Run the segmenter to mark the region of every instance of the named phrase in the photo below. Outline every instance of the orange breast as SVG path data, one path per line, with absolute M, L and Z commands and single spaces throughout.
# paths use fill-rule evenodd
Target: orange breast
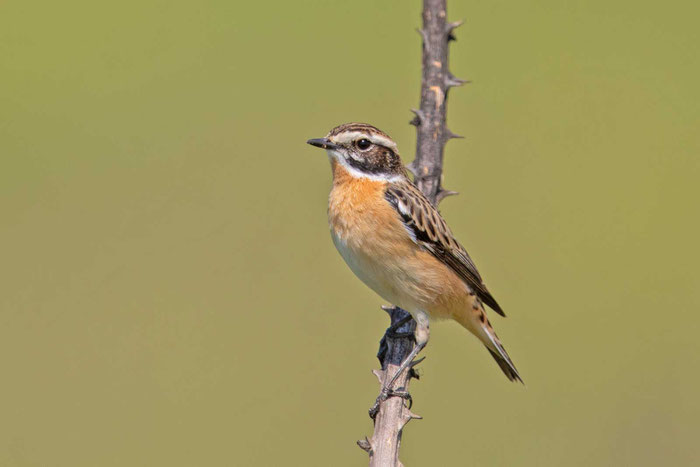
M 400 222 L 395 211 L 384 199 L 384 193 L 387 182 L 355 177 L 350 174 L 341 166 L 333 161 L 333 169 L 334 175 L 333 186 L 329 198 L 329 219 L 331 227 L 340 238 L 356 238 L 374 234 L 379 229 L 385 230 L 398 227 Z
M 454 308 L 463 309 L 468 296 L 464 283 L 450 269 L 416 244 L 411 238 L 395 210 L 383 197 L 387 182 L 354 177 L 338 164 L 333 164 L 334 180 L 329 200 L 329 221 L 334 243 L 348 265 L 361 280 L 385 299 L 410 311 L 423 310 L 438 318 L 452 317 Z

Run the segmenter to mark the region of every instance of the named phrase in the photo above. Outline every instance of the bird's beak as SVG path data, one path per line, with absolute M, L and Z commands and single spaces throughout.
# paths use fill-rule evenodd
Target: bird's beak
M 316 139 L 309 139 L 306 143 L 313 146 L 325 149 L 337 149 L 340 147 L 339 146 L 331 142 L 329 139 L 325 138 L 318 138 Z

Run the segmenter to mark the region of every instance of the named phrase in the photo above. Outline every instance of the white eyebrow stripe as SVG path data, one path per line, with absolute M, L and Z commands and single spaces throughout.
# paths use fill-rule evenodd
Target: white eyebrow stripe
M 344 132 L 329 139 L 335 143 L 347 143 L 358 139 L 365 138 L 375 144 L 383 146 L 391 149 L 395 152 L 397 152 L 397 146 L 394 141 L 378 134 L 374 134 L 358 131 L 351 131 L 347 132 Z

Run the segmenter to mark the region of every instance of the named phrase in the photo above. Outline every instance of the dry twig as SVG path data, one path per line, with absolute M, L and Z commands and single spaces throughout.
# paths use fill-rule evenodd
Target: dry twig
M 459 137 L 451 132 L 446 125 L 446 108 L 448 91 L 451 87 L 463 85 L 466 81 L 453 77 L 448 68 L 448 46 L 450 40 L 454 40 L 453 31 L 461 22 L 449 23 L 446 19 L 446 0 L 423 0 L 423 28 L 419 30 L 423 40 L 421 97 L 419 110 L 412 110 L 415 116 L 411 123 L 417 127 L 417 146 L 415 159 L 409 166 L 416 184 L 435 206 L 447 196 L 458 194 L 442 187 L 443 148 L 448 140 Z M 373 436 L 356 442 L 360 447 L 369 453 L 370 466 L 401 466 L 398 456 L 403 427 L 412 419 L 420 417 L 411 412 L 411 400 L 407 390 L 410 379 L 417 376 L 412 368 L 395 381 L 394 390 L 400 389 L 405 397 L 391 396 L 378 402 L 369 412 L 375 423 Z M 415 329 L 415 323 L 407 312 L 397 307 L 385 307 L 391 318 L 391 326 L 381 341 L 378 356 L 382 369 L 373 371 L 383 387 L 390 381 L 403 361 L 415 346 L 412 336 Z

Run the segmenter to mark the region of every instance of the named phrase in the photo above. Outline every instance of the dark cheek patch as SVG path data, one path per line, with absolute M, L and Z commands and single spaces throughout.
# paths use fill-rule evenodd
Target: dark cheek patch
M 375 150 L 364 153 L 362 159 L 359 160 L 351 157 L 346 159 L 350 166 L 364 173 L 373 175 L 386 174 L 393 174 L 397 173 L 396 164 L 391 157 L 392 153 L 384 148 L 376 148 Z
M 379 174 L 386 171 L 386 168 L 381 165 L 376 163 L 371 156 L 360 160 L 350 157 L 346 159 L 349 165 L 354 168 L 362 172 L 370 174 Z

